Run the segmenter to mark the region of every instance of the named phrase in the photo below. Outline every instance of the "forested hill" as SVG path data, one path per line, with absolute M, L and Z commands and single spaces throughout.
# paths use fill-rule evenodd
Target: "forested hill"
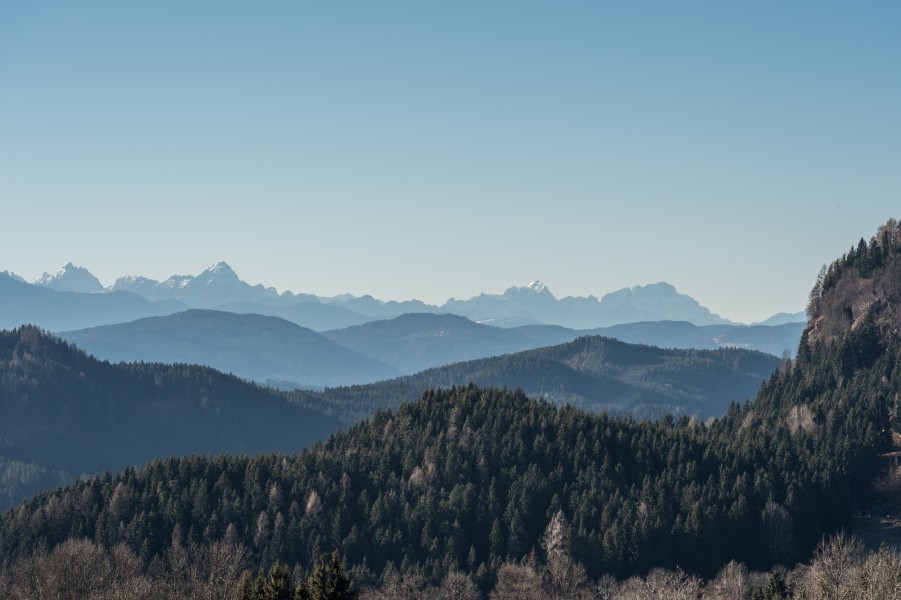
M 393 414 L 386 412 L 297 456 L 185 458 L 156 461 L 141 469 L 95 478 L 34 499 L 0 518 L 0 555 L 12 559 L 46 543 L 50 548 L 72 535 L 85 536 L 108 545 L 126 541 L 145 561 L 164 551 L 175 535 L 181 543 L 203 544 L 226 534 L 251 549 L 262 566 L 277 560 L 309 570 L 321 553 L 338 548 L 360 582 L 395 572 L 416 572 L 437 580 L 452 569 L 467 572 L 488 588 L 504 560 L 521 560 L 535 548 L 552 515 L 561 510 L 572 525 L 572 554 L 594 578 L 605 572 L 623 576 L 661 565 L 710 575 L 731 558 L 761 568 L 807 556 L 822 534 L 847 525 L 850 494 L 868 467 L 867 457 L 885 441 L 878 432 L 886 420 L 882 396 L 870 396 L 865 407 L 838 401 L 829 418 L 811 431 L 796 428 L 778 399 L 742 408 L 735 403 L 724 418 L 708 427 L 685 419 L 639 422 L 586 413 L 527 399 L 523 394 L 467 387 L 431 393 Z M 775 388 L 792 375 L 779 375 L 771 386 Z
M 722 418 L 706 423 L 684 418 L 642 422 L 558 407 L 517 393 L 469 386 L 428 393 L 420 400 L 374 417 L 296 456 L 194 457 L 156 461 L 143 468 L 94 478 L 35 498 L 0 517 L 0 556 L 9 561 L 72 537 L 88 537 L 108 546 L 124 541 L 148 562 L 175 541 L 203 545 L 223 537 L 250 547 L 258 565 L 267 566 L 277 560 L 309 573 L 320 553 L 337 547 L 359 584 L 402 573 L 421 575 L 436 581 L 455 569 L 472 575 L 485 591 L 491 587 L 504 561 L 543 561 L 541 535 L 559 512 L 571 526 L 565 549 L 595 578 L 605 573 L 620 577 L 662 566 L 711 576 L 730 559 L 740 560 L 757 570 L 808 558 L 823 535 L 851 526 L 851 508 L 869 494 L 879 455 L 889 447 L 892 416 L 901 410 L 901 353 L 892 336 L 883 336 L 876 315 L 835 329 L 830 339 L 803 340 L 796 360 L 783 362 L 751 403 L 731 405 Z M 867 275 L 851 262 L 845 266 L 868 279 L 901 261 L 900 250 L 890 245 L 881 265 Z M 829 326 L 830 317 L 814 311 L 811 328 Z M 826 304 L 836 301 L 827 285 L 814 296 Z M 893 307 L 897 298 L 884 296 Z
M 528 395 L 597 412 L 641 418 L 660 418 L 668 414 L 696 416 L 702 418 L 722 415 L 732 401 L 742 402 L 753 397 L 762 383 L 779 366 L 779 360 L 769 354 L 733 348 L 714 350 L 676 350 L 624 343 L 610 338 L 587 336 L 565 344 L 449 365 L 379 383 L 326 389 L 321 392 L 295 391 L 288 396 L 301 405 L 326 411 L 352 424 L 382 409 L 395 409 L 402 403 L 417 400 L 424 390 L 464 385 L 473 382 L 481 386 L 524 390 Z
M 297 451 L 337 429 L 337 422 L 318 413 L 289 404 L 282 396 L 209 368 L 185 365 L 133 364 L 114 365 L 96 360 L 70 345 L 35 328 L 25 327 L 0 334 L 0 506 L 9 506 L 41 488 L 52 487 L 85 474 L 143 464 L 154 458 L 195 453 L 244 453 L 268 451 Z
M 809 319 L 807 336 L 810 347 L 818 342 L 835 343 L 851 331 L 858 336 L 868 336 L 873 344 L 883 347 L 901 345 L 901 224 L 891 218 L 868 242 L 862 238 L 847 253 L 827 267 L 823 267 L 811 292 L 807 309 Z

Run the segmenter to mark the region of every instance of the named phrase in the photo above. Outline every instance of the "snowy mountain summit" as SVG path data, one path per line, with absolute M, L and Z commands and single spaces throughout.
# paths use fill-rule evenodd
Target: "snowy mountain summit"
M 161 282 L 142 277 L 127 276 L 119 278 L 112 287 L 113 290 L 124 290 L 132 292 L 150 300 L 176 299 L 196 308 L 216 308 L 231 302 L 258 302 L 273 303 L 290 301 L 294 294 L 287 293 L 283 299 L 274 288 L 259 285 L 253 286 L 241 280 L 232 268 L 224 260 L 215 263 L 197 275 L 173 275 Z
M 196 285 L 217 286 L 233 286 L 243 283 L 231 267 L 225 261 L 220 261 L 215 263 L 194 278 L 191 283 Z
M 548 291 L 549 293 L 547 286 L 540 281 L 536 280 L 529 283 L 526 287 L 531 290 L 539 294 L 543 292 Z
M 75 266 L 72 262 L 68 262 L 53 275 L 45 272 L 33 281 L 34 285 L 48 287 L 57 291 L 63 291 L 85 293 L 97 293 L 105 291 L 102 285 L 86 268 Z

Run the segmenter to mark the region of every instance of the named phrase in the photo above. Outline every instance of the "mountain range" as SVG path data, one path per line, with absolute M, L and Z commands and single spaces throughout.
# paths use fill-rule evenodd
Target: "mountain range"
M 554 324 L 576 329 L 587 329 L 643 321 L 686 321 L 700 326 L 732 323 L 707 309 L 689 296 L 680 293 L 671 285 L 664 282 L 621 289 L 598 298 L 594 296 L 557 298 L 540 280 L 526 286 L 509 288 L 501 294 L 482 294 L 466 300 L 450 299 L 442 305 L 430 305 L 418 300 L 382 301 L 367 295 L 359 297 L 346 294 L 330 297 L 286 291 L 279 293 L 275 288 L 249 284 L 241 280 L 227 263 L 219 261 L 198 275 L 173 275 L 162 282 L 138 276 L 120 277 L 111 287 L 103 288 L 98 280 L 85 269 L 69 262 L 53 275 L 44 272 L 32 284 L 54 290 L 84 293 L 128 292 L 152 302 L 177 301 L 188 307 L 229 310 L 229 307 L 240 307 L 238 311 L 281 316 L 319 331 L 374 320 L 396 317 L 406 313 L 450 313 L 464 316 L 474 321 L 505 327 L 532 324 Z M 773 317 L 773 324 L 804 320 L 802 315 L 784 313 Z M 334 306 L 332 311 L 305 306 L 297 311 L 296 320 L 292 318 L 294 307 L 306 304 Z
M 220 349 L 208 362 L 246 377 L 255 368 L 259 379 L 289 377 L 305 372 L 317 383 L 343 369 L 381 369 L 378 379 L 395 373 L 390 367 L 340 346 L 321 335 L 273 317 L 193 310 L 175 315 L 86 330 L 67 336 L 99 355 L 104 333 L 115 330 L 104 357 L 135 362 L 111 364 L 32 326 L 0 333 L 0 509 L 37 490 L 69 482 L 83 474 L 141 464 L 156 457 L 194 453 L 296 451 L 326 436 L 341 426 L 418 399 L 427 390 L 475 383 L 512 389 L 520 388 L 558 404 L 642 418 L 658 418 L 668 413 L 705 417 L 722 414 L 730 402 L 749 398 L 780 361 L 763 353 L 728 348 L 713 351 L 671 350 L 628 344 L 597 336 L 580 338 L 566 344 L 449 365 L 372 384 L 279 393 L 210 368 L 186 363 L 197 361 L 189 352 L 209 347 Z M 143 347 L 142 359 L 127 354 Z M 460 317 L 444 315 L 482 328 Z
M 699 326 L 687 322 L 665 321 L 632 323 L 603 328 L 579 330 L 552 325 L 531 325 L 503 328 L 474 322 L 457 314 L 405 314 L 396 318 L 370 322 L 338 330 L 322 332 L 324 336 L 341 345 L 381 361 L 407 374 L 447 364 L 565 343 L 584 336 L 604 336 L 630 343 L 680 349 L 713 349 L 733 347 L 760 351 L 779 356 L 787 351 L 792 354 L 799 341 L 804 325 L 799 322 L 776 326 L 713 325 Z
M 901 226 L 891 219 L 868 244 L 864 241 L 823 271 L 810 295 L 809 318 L 793 360 L 729 347 L 711 351 L 663 350 L 589 335 L 560 345 L 448 366 L 374 385 L 278 394 L 204 367 L 139 363 L 111 365 L 31 326 L 0 334 L 0 482 L 43 480 L 75 475 L 82 465 L 130 463 L 147 453 L 193 455 L 152 460 L 143 467 L 79 478 L 74 484 L 39 494 L 0 515 L 0 582 L 56 577 L 54 569 L 30 569 L 48 555 L 73 557 L 65 544 L 86 538 L 111 560 L 127 561 L 149 577 L 168 575 L 158 565 L 178 564 L 187 572 L 217 547 L 256 571 L 240 575 L 244 597 L 269 598 L 295 575 L 312 581 L 318 558 L 334 548 L 332 572 L 363 586 L 393 586 L 397 598 L 416 581 L 439 582 L 451 573 L 462 574 L 493 597 L 574 597 L 620 589 L 663 597 L 692 579 L 685 597 L 699 598 L 703 576 L 712 594 L 739 589 L 738 597 L 786 597 L 782 592 L 800 581 L 806 597 L 897 597 L 897 555 L 884 546 L 874 561 L 861 566 L 861 544 L 847 535 L 877 510 L 880 523 L 898 524 L 895 446 L 901 427 L 901 292 L 896 284 L 901 268 Z M 371 414 L 364 421 L 298 453 L 249 456 L 255 445 L 297 447 L 335 426 L 341 411 L 362 411 L 398 398 L 405 384 L 427 390 L 417 400 Z M 700 423 L 686 415 L 645 421 L 586 411 L 653 407 L 668 397 L 671 411 L 686 399 L 718 416 Z M 762 384 L 753 400 L 740 402 L 740 377 Z M 454 384 L 482 379 L 508 390 Z M 715 395 L 736 400 L 716 407 L 709 400 Z M 223 448 L 236 456 L 201 454 Z M 52 563 L 72 572 L 73 560 Z M 227 575 L 237 584 L 239 567 Z M 554 401 L 529 398 L 524 390 Z M 813 566 L 795 566 L 813 556 Z
M 199 364 L 262 383 L 275 384 L 289 382 L 290 387 L 320 387 L 370 382 L 395 377 L 400 371 L 377 360 L 335 343 L 321 334 L 277 317 L 193 309 L 167 316 L 146 318 L 127 323 L 110 325 L 61 333 L 61 337 L 99 358 L 115 362 L 146 362 Z
M 627 342 L 669 348 L 702 349 L 738 348 L 763 351 L 776 356 L 797 345 L 804 325 L 760 326 L 712 325 L 701 327 L 683 322 L 645 322 L 584 331 L 546 325 L 533 325 L 504 329 L 471 321 L 461 316 L 449 314 L 414 313 L 320 333 L 278 317 L 194 309 L 170 315 L 140 319 L 132 322 L 61 332 L 61 337 L 101 359 L 112 361 L 135 361 L 201 364 L 282 389 L 331 387 L 370 383 L 456 363 L 566 343 L 585 336 L 606 336 Z
M 102 293 L 87 293 L 55 290 L 51 288 L 29 284 L 19 278 L 7 273 L 0 273 L 0 329 L 11 329 L 24 324 L 33 324 L 52 331 L 90 327 L 104 324 L 125 322 L 149 316 L 166 315 L 185 310 L 189 306 L 174 300 L 150 301 L 132 293 L 121 291 Z
M 631 416 L 637 419 L 658 419 L 668 414 L 693 416 L 701 419 L 722 416 L 731 402 L 743 402 L 752 397 L 781 362 L 770 354 L 733 348 L 714 350 L 667 349 L 627 343 L 599 336 L 584 336 L 567 343 L 441 366 L 383 382 L 313 391 L 296 390 L 288 396 L 306 408 L 321 410 L 350 424 L 369 417 L 378 410 L 395 409 L 403 403 L 417 400 L 424 390 L 474 384 L 483 387 L 521 389 L 532 398 L 543 398 L 558 405 L 568 405 L 592 412 Z

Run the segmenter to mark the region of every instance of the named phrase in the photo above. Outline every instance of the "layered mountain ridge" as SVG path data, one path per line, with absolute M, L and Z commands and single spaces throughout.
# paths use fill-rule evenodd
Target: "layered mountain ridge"
M 472 383 L 482 387 L 521 389 L 532 398 L 543 398 L 557 405 L 576 407 L 590 412 L 633 417 L 637 419 L 660 419 L 669 414 L 704 419 L 723 416 L 731 402 L 743 402 L 751 398 L 781 362 L 775 356 L 730 347 L 713 350 L 676 350 L 626 343 L 596 335 L 580 337 L 569 342 L 431 368 L 391 380 L 364 385 L 336 387 L 316 392 L 297 390 L 289 396 L 303 406 L 324 410 L 347 423 L 354 423 L 369 417 L 379 410 L 396 410 L 401 404 L 417 400 L 425 389 L 447 389 Z
M 74 480 L 83 474 L 119 469 L 161 457 L 197 453 L 252 453 L 264 451 L 297 451 L 335 430 L 339 423 L 316 410 L 303 409 L 285 402 L 282 396 L 211 368 L 185 364 L 167 365 L 147 363 L 113 364 L 95 359 L 71 345 L 31 326 L 0 332 L 0 456 L 0 508 L 14 504 L 38 490 Z
M 375 359 L 338 344 L 316 332 L 277 317 L 195 309 L 171 315 L 145 318 L 133 322 L 60 333 L 61 337 L 101 359 L 116 362 L 147 362 L 199 364 L 265 384 L 285 384 L 291 387 L 319 387 L 371 382 L 397 376 L 399 371 Z
M 734 323 L 717 315 L 689 296 L 680 293 L 670 284 L 663 282 L 617 290 L 598 298 L 594 296 L 557 298 L 543 282 L 536 280 L 526 286 L 509 288 L 500 294 L 483 293 L 468 299 L 451 298 L 442 305 L 430 305 L 418 300 L 385 301 L 366 295 L 358 297 L 347 294 L 330 297 L 288 291 L 278 292 L 275 288 L 245 283 L 225 261 L 219 261 L 197 275 L 174 275 L 163 281 L 137 276 L 123 276 L 106 289 L 85 269 L 68 263 L 54 275 L 44 273 L 33 284 L 57 290 L 87 293 L 112 292 L 129 292 L 152 302 L 167 300 L 180 302 L 189 307 L 228 310 L 232 306 L 240 306 L 240 311 L 280 316 L 300 305 L 315 304 L 335 307 L 330 313 L 318 309 L 322 320 L 341 319 L 344 324 L 356 324 L 370 320 L 392 318 L 408 313 L 450 313 L 465 316 L 474 321 L 505 327 L 535 324 L 554 324 L 576 329 L 587 329 L 643 321 L 686 321 L 699 326 Z M 309 307 L 305 307 L 307 314 L 299 324 L 321 330 L 333 328 L 319 322 Z M 783 313 L 772 317 L 779 323 L 803 320 L 796 314 Z
M 0 552 L 11 561 L 83 536 L 109 548 L 124 542 L 148 565 L 174 547 L 201 547 L 226 539 L 250 550 L 255 567 L 264 571 L 276 561 L 307 574 L 321 553 L 336 548 L 357 583 L 390 583 L 402 577 L 439 581 L 450 572 L 463 572 L 485 592 L 500 580 L 504 565 L 553 564 L 561 554 L 575 562 L 550 574 L 624 578 L 661 568 L 680 569 L 668 592 L 688 573 L 711 577 L 739 561 L 757 571 L 807 561 L 824 537 L 856 526 L 852 511 L 873 499 L 874 482 L 901 422 L 901 343 L 892 327 L 901 292 L 888 275 L 901 265 L 901 244 L 891 242 L 878 250 L 843 257 L 811 295 L 810 319 L 795 360 L 784 359 L 750 403 L 732 402 L 720 418 L 701 423 L 686 417 L 641 422 L 552 405 L 517 392 L 468 386 L 426 391 L 420 399 L 383 412 L 295 456 L 190 457 L 151 462 L 146 468 L 93 477 L 36 497 L 0 517 Z M 566 347 L 535 352 L 516 377 L 523 382 L 537 371 L 531 366 L 545 360 L 588 375 L 597 370 L 598 358 L 616 355 L 601 338 L 583 338 Z M 639 348 L 631 347 L 612 366 L 646 368 Z M 16 370 L 37 364 L 19 352 L 8 362 Z M 865 290 L 862 300 L 852 290 Z
M 49 287 L 30 284 L 16 277 L 0 273 L 0 329 L 11 329 L 26 324 L 33 324 L 52 331 L 90 327 L 113 323 L 120 323 L 151 316 L 166 315 L 185 310 L 189 306 L 174 300 L 150 301 L 138 295 L 122 291 L 114 291 L 106 293 L 87 293 L 67 291 L 58 291 Z

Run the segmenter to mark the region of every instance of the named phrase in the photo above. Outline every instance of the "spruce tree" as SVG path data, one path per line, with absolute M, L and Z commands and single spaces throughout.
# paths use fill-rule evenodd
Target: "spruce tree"
M 326 553 L 321 555 L 319 564 L 307 580 L 306 587 L 307 599 L 312 600 L 355 600 L 359 597 L 357 591 L 353 589 L 352 583 L 345 573 L 343 564 L 337 550 L 334 550 L 330 558 Z
M 271 568 L 262 589 L 262 596 L 259 600 L 292 600 L 292 591 L 290 583 L 290 573 L 286 567 L 277 562 Z

